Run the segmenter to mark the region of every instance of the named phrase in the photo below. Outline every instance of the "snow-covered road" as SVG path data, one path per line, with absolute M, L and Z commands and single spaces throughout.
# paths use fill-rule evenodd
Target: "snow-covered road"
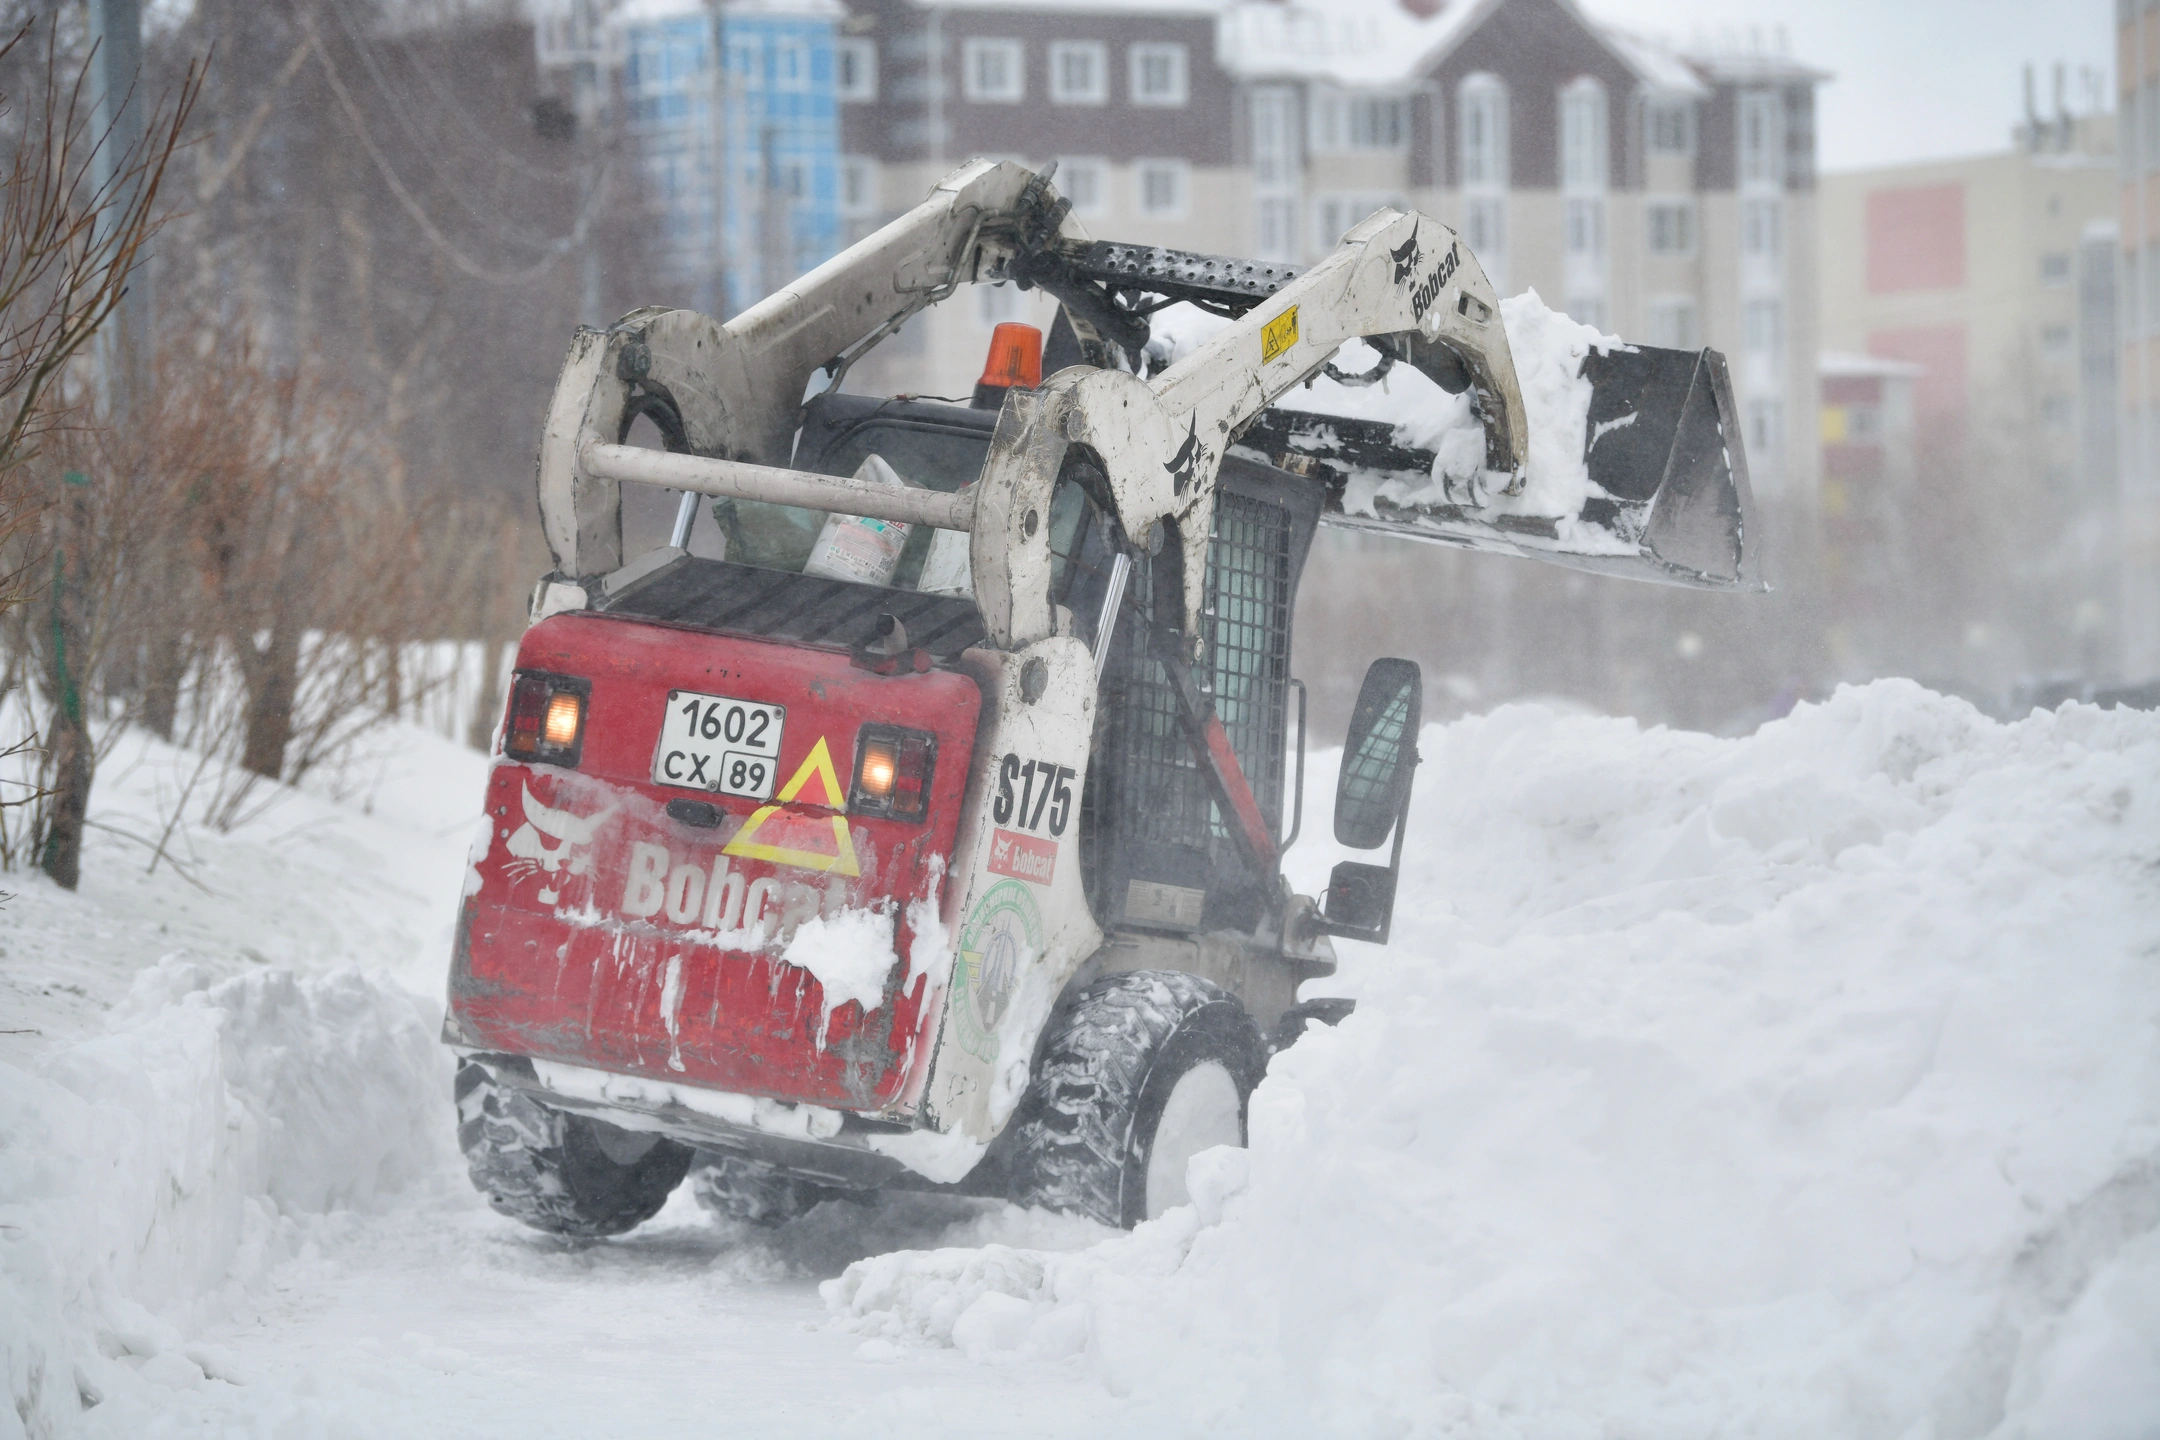
M 203 1342 L 244 1384 L 199 1384 L 157 1397 L 156 1412 L 97 1427 L 98 1433 L 505 1437 L 694 1435 L 726 1431 L 746 1435 L 1098 1436 L 1126 1431 L 1135 1418 L 1077 1367 L 980 1366 L 951 1351 L 863 1352 L 866 1341 L 829 1329 L 813 1276 L 832 1273 L 869 1250 L 931 1243 L 954 1221 L 953 1205 L 890 1203 L 878 1215 L 834 1214 L 803 1221 L 778 1243 L 718 1228 L 686 1200 L 630 1237 L 599 1247 L 566 1247 L 508 1225 L 472 1197 L 457 1195 L 381 1215 L 326 1225 L 306 1252 L 280 1267 L 233 1318 L 206 1328 Z
M 232 835 L 189 832 L 183 878 L 119 832 L 154 836 L 183 758 L 131 740 L 101 779 L 101 820 L 79 897 L 25 876 L 0 920 L 0 1031 L 0 1113 L 0 1435 L 512 1436 L 1125 1434 L 1583 1436 L 2149 1437 L 2160 1426 L 2160 716 L 2073 708 L 2006 728 L 1910 685 L 1886 681 L 1730 742 L 1518 706 L 1427 731 L 1396 945 L 1351 957 L 1338 983 L 1362 1009 L 1279 1058 L 1254 1100 L 1253 1149 L 1196 1160 L 1196 1205 L 1125 1236 L 1000 1206 L 916 1197 L 825 1207 L 774 1233 L 717 1227 L 684 1198 L 623 1240 L 572 1247 L 518 1229 L 472 1195 L 453 1149 L 437 995 L 480 758 L 410 730 L 390 735 L 382 775 L 345 798 L 299 793 Z M 1295 873 L 1307 889 L 1334 857 L 1308 844 Z M 1308 804 L 1324 815 L 1333 767 L 1321 762 Z

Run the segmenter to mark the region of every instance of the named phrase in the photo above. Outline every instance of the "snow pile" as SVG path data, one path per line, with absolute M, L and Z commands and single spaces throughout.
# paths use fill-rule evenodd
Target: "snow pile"
M 455 1157 L 446 1115 L 450 1068 L 429 1005 L 384 979 L 348 971 L 308 980 L 279 969 L 216 979 L 200 964 L 169 959 L 145 971 L 107 1033 L 51 1052 L 36 1074 L 0 1065 L 0 1353 L 5 1353 L 10 1406 L 0 1410 L 0 1436 L 18 1416 L 32 1434 L 71 1434 L 87 1400 L 103 1401 L 145 1381 L 191 1386 L 223 1369 L 217 1356 L 180 1339 L 235 1284 L 256 1276 L 295 1247 L 295 1219 L 341 1209 L 373 1210 L 419 1182 L 439 1180 Z
M 1528 420 L 1529 444 L 1523 489 L 1506 494 L 1510 476 L 1484 470 L 1486 451 L 1483 424 L 1472 412 L 1470 392 L 1452 395 L 1409 365 L 1395 364 L 1377 384 L 1347 387 L 1323 374 L 1281 398 L 1283 407 L 1312 413 L 1392 424 L 1395 444 L 1435 454 L 1431 475 L 1415 480 L 1378 472 L 1353 473 L 1343 499 L 1347 513 L 1372 516 L 1376 499 L 1404 508 L 1449 504 L 1475 486 L 1487 514 L 1573 519 L 1586 500 L 1604 493 L 1588 476 L 1587 423 L 1592 387 L 1580 372 L 1586 356 L 1624 346 L 1624 341 L 1550 309 L 1533 289 L 1502 300 L 1500 310 Z M 1181 302 L 1151 317 L 1150 358 L 1158 365 L 1176 362 L 1231 322 Z M 1354 339 L 1340 348 L 1333 363 L 1352 376 L 1368 372 L 1381 360 L 1377 350 Z
M 1733 741 L 1516 706 L 1427 731 L 1394 947 L 1345 964 L 1358 1012 L 1278 1057 L 1252 1103 L 1250 1152 L 1212 1151 L 1194 1161 L 1194 1206 L 1075 1255 L 993 1246 L 876 1257 L 825 1287 L 839 1323 L 884 1344 L 949 1345 L 986 1361 L 1079 1354 L 1104 1384 L 1237 1434 L 2150 1436 L 2160 1424 L 2160 716 L 2074 707 L 2005 727 L 1906 682 L 1877 682 Z
M 254 818 L 226 832 L 174 811 L 199 758 L 130 730 L 99 768 L 80 892 L 62 892 L 36 873 L 0 877 L 15 896 L 0 914 L 0 1134 L 0 1440 L 13 1435 L 140 1434 L 170 1391 L 236 1373 L 232 1358 L 198 1338 L 286 1256 L 314 1247 L 331 1212 L 374 1213 L 463 1184 L 451 1128 L 448 1055 L 436 1041 L 462 841 L 478 808 L 485 758 L 414 726 L 388 725 L 299 788 L 264 789 Z

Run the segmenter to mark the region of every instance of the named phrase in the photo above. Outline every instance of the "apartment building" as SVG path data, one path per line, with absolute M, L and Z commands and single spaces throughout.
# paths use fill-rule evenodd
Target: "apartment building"
M 543 72 L 583 59 L 560 38 L 590 32 L 592 56 L 612 73 L 601 90 L 643 183 L 634 188 L 647 207 L 671 302 L 716 314 L 733 314 L 843 247 L 838 107 L 841 83 L 838 29 L 847 14 L 836 0 L 771 0 L 713 5 L 701 0 L 628 0 L 609 9 L 598 0 L 543 0 L 535 20 Z
M 1970 663 L 1975 673 L 2118 669 L 2119 608 L 2114 541 L 2118 511 L 2117 370 L 2118 182 L 2112 114 L 2070 115 L 2058 74 L 2054 102 L 2043 113 L 2028 75 L 2025 118 L 2002 153 L 1824 176 L 1820 184 L 1822 327 L 1826 347 L 1914 365 L 1914 425 L 1925 458 L 1899 494 L 1853 502 L 1908 517 L 1915 544 L 1934 552 L 1960 551 L 1970 575 L 1943 598 L 1973 635 Z M 1939 572 L 1954 561 L 1945 553 L 1915 553 L 1907 564 Z M 2011 594 L 2013 572 L 2027 593 Z
M 680 263 L 681 303 L 733 310 L 823 254 L 914 204 L 952 166 L 977 154 L 1058 166 L 1058 185 L 1094 233 L 1212 252 L 1310 263 L 1379 205 L 1415 205 L 1460 228 L 1505 294 L 1534 286 L 1548 303 L 1626 337 L 1675 346 L 1714 345 L 1733 357 L 1758 495 L 1812 502 L 1815 492 L 1814 89 L 1825 75 L 1778 53 L 1680 54 L 1597 25 L 1565 0 L 623 0 L 611 12 L 621 104 Z M 1043 297 L 993 289 L 924 317 L 864 362 L 859 381 L 922 393 L 966 394 L 994 322 L 1049 317 Z

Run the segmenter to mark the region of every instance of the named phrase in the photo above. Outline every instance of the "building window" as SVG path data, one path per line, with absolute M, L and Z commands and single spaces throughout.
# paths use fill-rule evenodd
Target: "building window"
M 1051 99 L 1056 103 L 1098 105 L 1106 103 L 1108 98 L 1108 52 L 1105 43 L 1093 41 L 1060 41 L 1051 44 L 1048 51 Z
M 811 69 L 809 46 L 801 40 L 783 38 L 774 41 L 771 53 L 771 82 L 774 89 L 784 91 L 800 91 L 809 88 Z
M 1645 138 L 1649 153 L 1654 155 L 1686 157 L 1693 153 L 1695 132 L 1694 107 L 1689 101 L 1649 101 L 1645 111 Z
M 1188 103 L 1188 79 L 1187 46 L 1175 43 L 1134 44 L 1128 50 L 1130 100 L 1135 106 L 1182 107 Z
M 1508 184 L 1508 160 L 1507 95 L 1501 80 L 1487 73 L 1466 77 L 1459 90 L 1458 148 L 1461 185 L 1466 192 L 1504 192 Z
M 1325 254 L 1338 246 L 1346 232 L 1379 210 L 1391 206 L 1402 207 L 1403 200 L 1379 192 L 1320 193 L 1314 199 L 1316 253 Z
M 1751 354 L 1769 356 L 1777 354 L 1781 344 L 1781 303 L 1775 299 L 1754 299 L 1746 302 L 1743 316 L 1745 349 Z
M 842 101 L 868 102 L 877 99 L 877 50 L 874 42 L 868 39 L 850 38 L 836 41 L 835 55 L 836 73 L 836 97 Z
M 1774 91 L 1756 90 L 1742 93 L 1739 106 L 1740 177 L 1743 188 L 1775 188 L 1781 186 L 1784 178 L 1783 155 L 1784 144 L 1783 109 L 1779 95 Z
M 2124 250 L 2122 258 L 2122 332 L 2127 337 L 2135 337 L 2143 333 L 2143 316 L 2141 308 L 2141 257 L 2135 247 Z
M 1106 162 L 1099 158 L 1064 157 L 1059 160 L 1054 182 L 1060 194 L 1072 202 L 1074 214 L 1097 217 L 1107 210 Z
M 2160 169 L 2160 80 L 2147 80 L 2141 88 L 2143 96 L 2140 115 L 2143 140 L 2142 146 L 2144 169 L 2149 173 Z
M 2142 103 L 2145 96 L 2145 86 L 2140 86 L 2121 93 L 2121 114 L 2119 118 L 2118 132 L 2120 139 L 2120 174 L 2125 180 L 2134 177 L 2139 171 Z
M 2070 327 L 2065 325 L 2046 325 L 2040 331 L 2040 347 L 2044 356 L 2058 360 L 2068 358 L 2072 352 L 2073 333 Z
M 963 93 L 968 100 L 981 102 L 1012 103 L 1024 99 L 1024 51 L 1021 41 L 997 39 L 969 39 L 963 47 Z
M 1782 404 L 1778 399 L 1760 398 L 1748 402 L 1747 444 L 1751 460 L 1760 459 L 1767 463 L 1773 463 L 1782 446 Z
M 1690 296 L 1664 296 L 1651 299 L 1648 306 L 1647 321 L 1647 341 L 1654 346 L 1682 350 L 1695 350 L 1701 346 L 1696 300 Z
M 1743 255 L 1753 259 L 1773 261 L 1780 255 L 1782 247 L 1782 226 L 1781 203 L 1774 199 L 1749 199 L 1742 203 L 1741 247 Z
M 2144 252 L 2144 332 L 2149 333 L 2160 331 L 2160 240 L 2147 242 Z
M 1409 119 L 1407 99 L 1397 96 L 1345 95 L 1337 91 L 1315 90 L 1312 101 L 1312 149 L 1316 151 L 1400 151 L 1408 145 Z
M 1294 260 L 1297 252 L 1296 221 L 1298 207 L 1295 199 L 1284 197 L 1267 197 L 1257 201 L 1256 224 L 1256 258 L 1264 260 Z
M 1609 153 L 1606 91 L 1598 81 L 1586 77 L 1570 82 L 1560 93 L 1561 128 L 1560 132 L 1562 190 L 1576 192 L 1602 192 L 1607 186 Z
M 2040 257 L 2040 277 L 2043 285 L 2054 287 L 2069 285 L 2072 273 L 2071 258 L 2068 252 L 2047 252 Z
M 841 212 L 848 216 L 859 216 L 873 213 L 876 208 L 876 163 L 870 156 L 849 155 L 841 157 L 839 164 L 839 199 Z
M 1255 89 L 1251 106 L 1253 125 L 1252 162 L 1255 186 L 1273 188 L 1294 187 L 1300 176 L 1302 161 L 1298 140 L 1296 92 L 1288 87 L 1272 86 Z
M 1303 212 L 1299 194 L 1303 165 L 1298 91 L 1288 86 L 1259 86 L 1249 95 L 1252 130 L 1251 158 L 1255 207 L 1255 259 L 1296 262 L 1301 253 L 1299 222 Z
M 2068 395 L 2054 394 L 2044 397 L 2041 407 L 2043 422 L 2048 429 L 2056 431 L 2067 431 L 2071 429 L 2074 421 L 2074 404 Z
M 1649 202 L 1646 206 L 1648 249 L 1654 255 L 1672 257 L 1691 257 L 1695 250 L 1695 207 L 1691 200 L 1660 200 Z
M 1462 236 L 1483 270 L 1495 293 L 1501 295 L 1509 294 L 1506 278 L 1507 246 L 1507 202 L 1503 195 L 1471 195 L 1464 198 Z
M 1150 218 L 1178 218 L 1184 216 L 1188 209 L 1189 170 L 1186 162 L 1179 159 L 1138 160 L 1135 164 L 1140 212 Z
M 1569 198 L 1565 203 L 1565 248 L 1568 256 L 1593 259 L 1602 257 L 1606 251 L 1604 200 L 1593 197 Z
M 1575 321 L 1603 332 L 1608 330 L 1607 309 L 1605 300 L 1599 296 L 1576 296 L 1569 299 L 1565 307 L 1566 313 Z

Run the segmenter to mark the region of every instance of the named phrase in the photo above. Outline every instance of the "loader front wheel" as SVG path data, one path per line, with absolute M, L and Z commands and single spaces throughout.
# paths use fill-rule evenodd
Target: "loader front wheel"
M 687 1172 L 693 1151 L 674 1141 L 555 1109 L 519 1090 L 497 1084 L 484 1065 L 462 1062 L 455 1079 L 459 1139 L 473 1182 L 497 1211 L 545 1232 L 572 1237 L 595 1238 L 624 1233 L 656 1214 Z
M 1066 1211 L 1128 1228 L 1187 1201 L 1186 1163 L 1204 1148 L 1244 1145 L 1247 1100 L 1264 1071 L 1266 1052 L 1257 1028 L 1235 998 L 1209 982 L 1179 971 L 1143 971 L 1107 977 L 1082 989 L 1051 1023 L 1052 1027 L 1011 1134 L 1009 1197 L 1016 1203 Z

